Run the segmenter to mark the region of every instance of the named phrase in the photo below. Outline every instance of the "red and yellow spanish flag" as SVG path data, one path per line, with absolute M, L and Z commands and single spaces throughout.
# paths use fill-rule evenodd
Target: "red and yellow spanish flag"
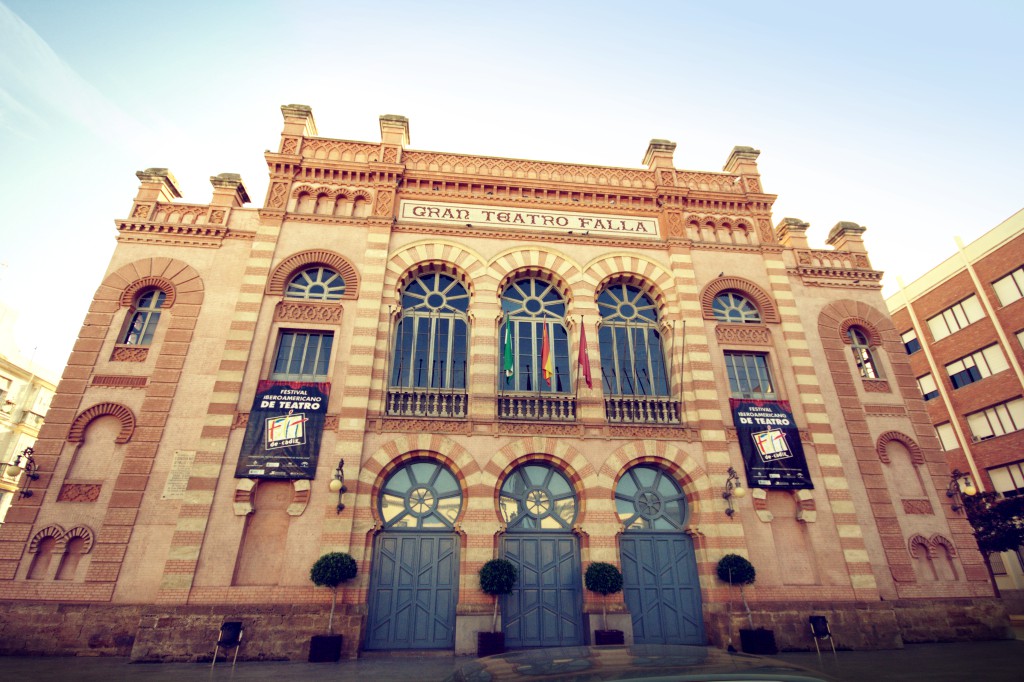
M 543 322 L 542 347 L 541 361 L 543 376 L 544 380 L 549 387 L 551 386 L 551 380 L 554 373 L 553 362 L 549 347 L 548 324 Z

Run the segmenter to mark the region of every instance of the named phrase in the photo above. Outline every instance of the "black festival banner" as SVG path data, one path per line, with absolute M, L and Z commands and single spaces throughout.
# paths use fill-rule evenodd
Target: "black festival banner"
M 744 461 L 748 487 L 778 489 L 813 489 L 799 433 L 788 401 L 729 399 Z
M 285 382 L 264 380 L 259 383 L 248 421 L 235 474 L 235 478 L 314 479 L 326 416 L 330 387 L 330 383 Z

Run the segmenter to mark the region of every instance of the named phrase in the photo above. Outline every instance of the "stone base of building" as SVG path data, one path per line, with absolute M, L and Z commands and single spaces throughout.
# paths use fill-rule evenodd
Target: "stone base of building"
M 306 660 L 311 636 L 325 634 L 330 605 L 276 605 L 241 607 L 237 605 L 164 607 L 155 606 L 36 602 L 1 602 L 0 607 L 0 655 L 80 655 L 129 657 L 132 662 L 210 662 L 221 623 L 240 619 L 246 627 L 238 660 Z M 908 600 L 862 603 L 751 604 L 753 625 L 773 630 L 778 648 L 783 651 L 814 651 L 808 621 L 810 614 L 827 616 L 837 648 L 851 650 L 898 649 L 909 643 L 1010 639 L 1013 634 L 1006 604 L 996 598 L 972 598 L 968 599 Z M 745 612 L 727 604 L 705 604 L 705 623 L 709 645 L 724 648 L 731 644 L 739 648 L 739 629 L 751 627 Z M 344 636 L 342 658 L 357 658 L 365 620 L 364 607 L 340 604 L 335 613 L 334 632 Z M 609 625 L 628 631 L 628 616 L 620 613 L 613 624 L 609 613 Z M 480 618 L 476 629 L 489 624 L 489 618 Z M 468 645 L 456 648 L 456 653 L 470 653 Z
M 330 606 L 294 605 L 241 606 L 235 605 L 167 607 L 155 606 L 123 606 L 104 604 L 67 604 L 35 602 L 0 602 L 0 655 L 94 655 L 130 657 L 131 662 L 211 662 L 221 623 L 240 619 L 246 628 L 237 660 L 307 660 L 311 636 L 326 634 Z M 341 658 L 357 658 L 364 616 L 359 606 L 338 605 L 334 617 L 334 633 L 344 635 Z
M 898 649 L 909 643 L 916 643 L 1008 639 L 1013 637 L 1006 605 L 996 597 L 863 602 L 808 603 L 800 604 L 751 603 L 751 619 L 744 610 L 725 604 L 704 605 L 709 644 L 723 648 L 731 644 L 739 649 L 739 630 L 753 627 L 773 630 L 779 651 L 815 651 L 808 620 L 811 615 L 822 615 L 827 618 L 837 648 L 851 650 Z

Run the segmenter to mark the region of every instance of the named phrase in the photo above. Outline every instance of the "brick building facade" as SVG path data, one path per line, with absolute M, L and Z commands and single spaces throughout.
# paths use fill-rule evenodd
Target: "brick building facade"
M 1009 495 L 1024 494 L 1024 323 L 1024 211 L 1020 211 L 967 246 L 957 241 L 957 253 L 886 300 L 902 340 L 951 471 L 963 472 L 958 479 L 961 490 L 969 483 L 979 489 Z M 994 556 L 992 568 L 1003 597 L 1015 605 L 1015 613 L 1024 607 L 1024 558 L 1019 551 Z
M 210 204 L 185 204 L 166 169 L 145 170 L 128 218 L 118 221 L 118 247 L 90 308 L 36 449 L 42 493 L 13 507 L 0 534 L 1 649 L 43 650 L 38 622 L 57 632 L 58 650 L 130 653 L 137 661 L 210 656 L 210 633 L 228 615 L 249 622 L 242 657 L 303 657 L 307 638 L 324 630 L 330 593 L 309 584 L 309 567 L 325 550 L 349 551 L 360 568 L 340 597 L 347 655 L 366 649 L 474 650 L 476 631 L 490 629 L 491 599 L 479 589 L 477 570 L 500 555 L 520 566 L 520 586 L 501 603 L 504 629 L 512 647 L 589 642 L 602 602 L 582 588 L 582 570 L 593 560 L 622 566 L 627 588 L 611 605 L 610 624 L 636 640 L 726 644 L 747 621 L 736 593 L 714 576 L 717 560 L 730 552 L 750 557 L 758 578 L 747 594 L 756 624 L 774 628 L 780 647 L 808 648 L 807 615 L 825 612 L 845 646 L 898 647 L 902 642 L 1004 636 L 1007 624 L 965 520 L 949 508 L 945 461 L 862 240 L 863 227 L 841 221 L 828 236 L 829 250 L 810 249 L 801 220 L 770 221 L 774 196 L 763 191 L 753 148 L 735 147 L 720 173 L 676 169 L 673 143 L 652 139 L 641 169 L 613 168 L 411 150 L 407 119 L 382 115 L 379 143 L 319 138 L 309 107 L 288 105 L 278 151 L 266 152 L 270 182 L 263 206 L 253 209 L 238 175 L 215 175 Z M 735 420 L 741 410 L 776 410 L 770 419 Z M 722 496 L 738 480 L 749 495 Z M 329 484 L 344 475 L 341 499 Z M 278 444 L 300 455 L 275 456 Z

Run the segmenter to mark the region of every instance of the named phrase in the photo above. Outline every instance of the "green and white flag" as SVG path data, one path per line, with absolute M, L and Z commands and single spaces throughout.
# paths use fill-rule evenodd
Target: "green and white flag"
M 505 321 L 505 329 L 503 355 L 503 370 L 508 384 L 514 374 L 514 368 L 512 344 L 511 326 L 508 315 L 506 312 Z

